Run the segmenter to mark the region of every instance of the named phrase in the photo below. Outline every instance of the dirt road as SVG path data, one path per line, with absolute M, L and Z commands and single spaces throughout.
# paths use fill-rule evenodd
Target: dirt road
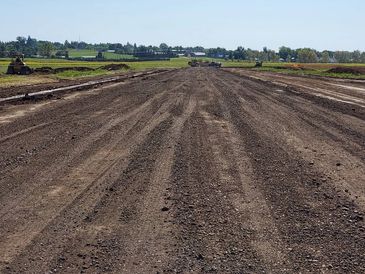
M 47 100 L 22 105 L 4 106 L 0 109 L 0 270 L 4 273 L 287 273 L 365 273 L 365 267 L 365 110 L 363 83 L 342 82 L 340 87 L 336 81 L 300 78 L 300 83 L 277 76 L 269 79 L 263 74 L 240 73 L 207 68 L 190 68 L 69 94 L 58 100 Z

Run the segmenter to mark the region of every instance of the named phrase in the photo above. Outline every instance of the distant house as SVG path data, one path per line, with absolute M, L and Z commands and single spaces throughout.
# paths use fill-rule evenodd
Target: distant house
M 204 52 L 191 52 L 190 55 L 192 57 L 205 57 L 206 55 L 206 53 Z
M 108 50 L 105 52 L 111 53 L 115 53 L 115 50 Z

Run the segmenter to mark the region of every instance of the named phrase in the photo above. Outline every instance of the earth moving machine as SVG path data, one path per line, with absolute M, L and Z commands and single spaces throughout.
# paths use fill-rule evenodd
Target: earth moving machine
M 191 60 L 193 61 L 189 61 L 188 64 L 189 66 L 194 67 L 198 67 L 199 66 L 199 62 L 196 60 Z
M 219 62 L 210 62 L 209 65 L 209 67 L 221 68 L 222 64 Z
M 29 66 L 28 67 L 24 61 L 24 55 L 22 54 L 16 54 L 18 55 L 14 55 L 11 62 L 8 67 L 7 72 L 7 74 L 13 74 L 28 75 L 32 73 L 33 71 Z
M 255 67 L 257 68 L 258 67 L 262 67 L 263 63 L 263 61 L 256 60 Z
M 221 67 L 221 63 L 212 61 L 213 62 L 205 61 L 191 60 L 193 61 L 189 61 L 188 64 L 192 67 L 214 67 L 219 68 Z

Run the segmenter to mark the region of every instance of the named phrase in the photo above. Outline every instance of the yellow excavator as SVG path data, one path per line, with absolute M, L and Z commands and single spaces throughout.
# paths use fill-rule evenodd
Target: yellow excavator
M 15 56 L 14 54 L 11 62 L 8 67 L 7 72 L 7 74 L 13 74 L 28 75 L 34 72 L 33 71 L 29 66 L 28 67 L 24 61 L 24 55 L 22 54 L 16 54 Z

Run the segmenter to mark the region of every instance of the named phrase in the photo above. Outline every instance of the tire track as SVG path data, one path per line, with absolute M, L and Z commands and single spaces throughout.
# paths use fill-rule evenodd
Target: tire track
M 262 128 L 259 134 L 275 140 L 276 144 L 289 152 L 295 150 L 319 172 L 324 174 L 321 181 L 331 181 L 334 187 L 347 196 L 351 201 L 355 198 L 358 205 L 365 209 L 365 193 L 361 181 L 364 176 L 362 171 L 365 167 L 363 160 L 363 137 L 365 133 L 363 129 L 363 121 L 358 118 L 349 116 L 345 117 L 316 106 L 305 100 L 292 99 L 289 94 L 282 93 L 278 96 L 263 85 L 257 87 L 255 91 L 243 84 L 232 90 L 228 81 L 232 78 L 237 80 L 237 76 L 226 74 L 215 78 L 218 87 L 236 95 L 245 114 L 257 128 Z M 246 100 L 247 94 L 257 97 L 256 101 L 261 103 L 251 103 Z M 247 81 L 249 87 L 252 81 Z
M 33 111 L 32 115 L 19 117 L 13 122 L 1 124 L 0 160 L 18 158 L 21 145 L 32 152 L 22 160 L 12 162 L 0 174 L 0 271 L 4 273 L 230 273 L 363 273 L 365 262 L 364 211 L 360 204 L 364 197 L 361 185 L 363 158 L 357 157 L 363 134 L 363 120 L 349 112 L 343 117 L 340 111 L 333 111 L 337 104 L 323 106 L 285 90 L 278 91 L 268 84 L 258 83 L 211 68 L 189 68 L 166 75 L 153 76 L 123 85 L 102 89 L 83 96 L 52 102 Z M 354 188 L 341 185 L 340 176 L 343 181 Z M 31 150 L 45 146 L 44 150 Z
M 236 133 L 234 127 L 230 122 L 232 119 L 230 115 L 228 106 L 224 105 L 222 95 L 214 85 L 214 81 L 210 80 L 209 91 L 216 93 L 216 97 L 211 106 L 206 106 L 207 112 L 202 112 L 208 126 L 209 138 L 213 150 L 215 161 L 221 177 L 221 182 L 227 188 L 226 194 L 232 202 L 236 209 L 243 213 L 242 225 L 253 231 L 251 238 L 251 244 L 263 261 L 266 269 L 265 272 L 286 273 L 292 273 L 291 264 L 288 258 L 288 249 L 282 241 L 281 237 L 267 203 L 263 195 L 256 188 L 253 169 L 250 161 L 250 157 L 245 150 L 240 138 Z
M 311 169 L 309 163 L 304 161 L 294 152 L 278 146 L 274 136 L 270 138 L 267 134 L 263 134 L 265 128 L 258 125 L 247 112 L 247 106 L 243 107 L 238 96 L 227 89 L 221 89 L 231 113 L 232 121 L 241 138 L 245 144 L 245 149 L 253 156 L 251 161 L 258 185 L 271 205 L 277 226 L 283 236 L 283 240 L 291 249 L 289 257 L 293 263 L 294 271 L 330 272 L 341 273 L 350 271 L 363 272 L 364 258 L 360 255 L 365 246 L 365 241 L 361 232 L 362 225 L 353 219 L 359 210 L 354 203 L 337 194 L 332 187 L 331 182 L 323 183 L 323 175 Z
M 23 197 L 17 195 L 16 200 L 6 197 L 14 202 L 6 203 L 6 207 L 1 209 L 1 221 L 7 225 L 2 228 L 12 232 L 4 234 L 0 238 L 2 245 L 7 252 L 2 253 L 2 261 L 7 262 L 16 254 L 20 252 L 30 241 L 40 233 L 40 231 L 56 217 L 61 210 L 66 210 L 65 207 L 77 198 L 91 185 L 96 184 L 99 178 L 104 176 L 115 164 L 118 160 L 126 156 L 126 148 L 130 146 L 133 147 L 133 142 L 139 140 L 132 136 L 137 133 L 143 136 L 147 135 L 147 133 L 164 120 L 168 118 L 166 111 L 172 106 L 174 101 L 178 100 L 178 96 L 173 98 L 167 93 L 179 88 L 185 84 L 184 82 L 171 89 L 164 91 L 134 110 L 127 114 L 113 119 L 103 126 L 87 142 L 83 142 L 78 148 L 79 152 L 76 151 L 75 155 L 88 150 L 108 134 L 117 126 L 121 131 L 125 130 L 126 134 L 121 135 L 115 140 L 110 140 L 110 143 L 100 149 L 95 153 L 86 158 L 87 160 L 76 167 L 72 168 L 71 173 L 67 173 L 63 179 L 56 179 L 56 183 L 49 184 L 50 178 L 50 174 L 44 173 L 39 177 L 44 179 L 43 185 L 37 182 L 38 187 L 34 189 L 30 193 L 26 191 L 17 191 L 27 196 Z M 59 170 L 64 167 L 61 166 L 52 171 L 53 176 L 60 173 Z M 121 142 L 125 142 L 122 149 L 115 149 Z M 42 216 L 36 217 L 35 212 L 42 212 Z M 21 223 L 19 220 L 19 215 L 23 215 Z M 124 122 L 127 122 L 124 127 L 120 127 Z M 12 230 L 8 230 L 7 227 L 12 227 Z M 172 99 L 167 100 L 168 96 Z M 14 226 L 16 222 L 18 226 Z M 146 130 L 143 129 L 147 126 Z

